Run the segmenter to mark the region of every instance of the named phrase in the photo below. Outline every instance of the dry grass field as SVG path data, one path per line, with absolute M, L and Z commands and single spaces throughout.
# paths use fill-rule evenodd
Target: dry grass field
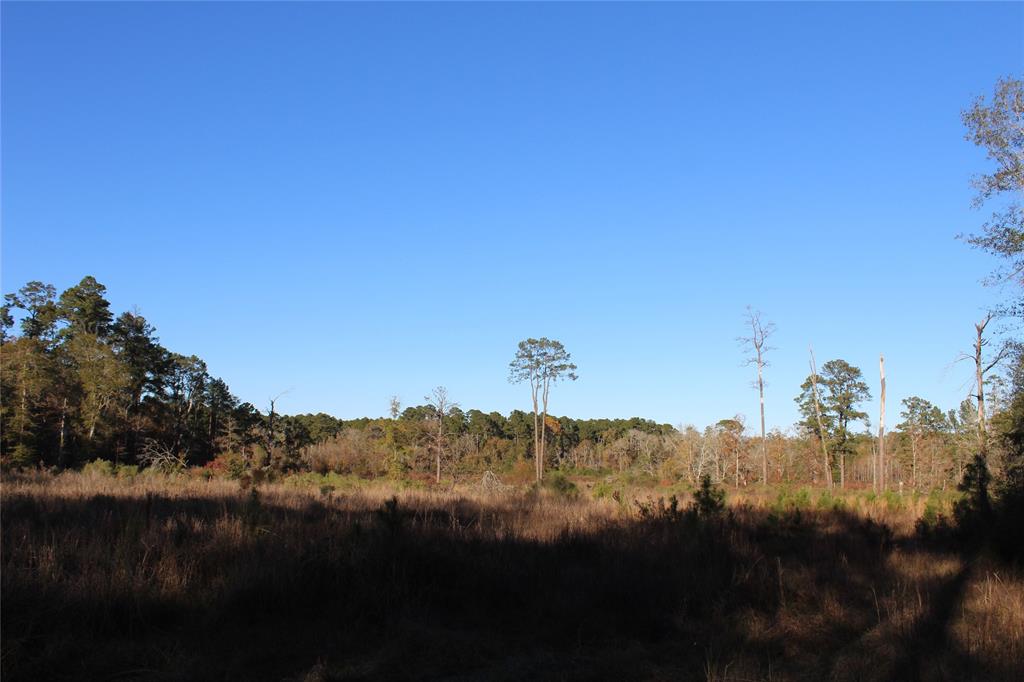
M 894 511 L 881 505 L 779 509 L 755 498 L 731 503 L 724 513 L 705 516 L 669 503 L 564 498 L 544 492 L 398 491 L 383 485 L 342 493 L 328 488 L 270 485 L 243 487 L 234 481 L 139 476 L 132 479 L 70 474 L 5 477 L 2 489 L 2 671 L 4 680 L 164 680 L 639 679 L 706 680 L 1024 680 L 1024 576 L 983 556 L 964 555 L 912 532 L 919 504 Z

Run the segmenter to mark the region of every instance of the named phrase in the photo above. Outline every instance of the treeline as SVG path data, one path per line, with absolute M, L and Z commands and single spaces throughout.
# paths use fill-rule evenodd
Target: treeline
M 0 411 L 0 456 L 5 466 L 68 466 L 97 458 L 125 464 L 203 465 L 223 454 L 235 455 L 248 467 L 283 471 L 324 467 L 324 458 L 332 459 L 331 468 L 369 475 L 414 471 L 431 446 L 444 448 L 447 469 L 451 458 L 477 461 L 483 466 L 496 466 L 532 456 L 533 415 L 517 410 L 508 415 L 455 408 L 444 409 L 442 444 L 434 436 L 438 413 L 432 405 L 411 406 L 386 419 L 340 420 L 325 414 L 289 416 L 276 414 L 272 403 L 265 412 L 233 395 L 226 382 L 212 375 L 201 358 L 168 350 L 160 344 L 155 328 L 142 315 L 127 311 L 114 318 L 104 286 L 90 275 L 58 296 L 54 286 L 34 281 L 5 296 L 0 315 L 2 407 Z M 561 458 L 586 442 L 592 445 L 620 440 L 628 431 L 662 437 L 674 431 L 673 427 L 641 418 L 580 420 L 547 417 L 547 433 Z
M 856 407 L 870 396 L 858 369 L 841 360 L 826 361 L 817 377 L 819 404 L 816 412 L 809 396 L 810 376 L 797 399 L 805 418 L 789 433 L 771 431 L 764 440 L 749 435 L 741 417 L 726 419 L 704 429 L 659 424 L 647 419 L 577 419 L 549 416 L 536 423 L 532 412 L 514 410 L 509 415 L 434 403 L 403 408 L 393 400 L 390 417 L 343 420 L 325 414 L 279 415 L 271 404 L 263 411 L 233 395 L 224 381 L 210 374 L 202 359 L 163 348 L 152 325 L 134 311 L 113 316 L 104 286 L 90 276 L 58 295 L 53 286 L 34 281 L 5 297 L 2 312 L 2 395 L 0 454 L 4 466 L 71 466 L 94 459 L 164 467 L 204 466 L 239 474 L 247 470 L 333 472 L 367 477 L 428 475 L 437 467 L 450 479 L 511 470 L 536 456 L 535 424 L 543 422 L 550 468 L 572 471 L 630 472 L 659 479 L 698 481 L 705 473 L 715 480 L 743 486 L 760 480 L 762 463 L 767 462 L 769 482 L 867 484 L 875 480 L 877 438 L 852 426 L 867 416 Z M 977 412 L 971 400 L 948 412 L 919 397 L 904 399 L 900 424 L 887 438 L 886 478 L 894 488 L 925 489 L 955 487 L 977 448 Z M 1003 410 L 998 392 L 989 400 L 997 416 Z M 830 459 L 821 457 L 823 441 Z
M 103 285 L 90 275 L 58 296 L 52 285 L 31 281 L 15 293 L 5 295 L 0 320 L 3 371 L 0 375 L 2 395 L 0 454 L 6 466 L 42 464 L 63 467 L 91 458 L 108 458 L 121 464 L 162 460 L 170 456 L 181 462 L 202 462 L 227 449 L 242 447 L 255 437 L 265 418 L 251 405 L 239 402 L 222 379 L 211 376 L 200 357 L 172 352 L 161 345 L 152 325 L 138 313 L 125 312 L 114 318 Z M 20 335 L 11 336 L 18 312 Z

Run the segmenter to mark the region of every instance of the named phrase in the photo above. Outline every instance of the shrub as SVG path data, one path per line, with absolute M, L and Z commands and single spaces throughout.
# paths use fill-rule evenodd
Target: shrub
M 85 464 L 82 469 L 83 473 L 93 476 L 114 476 L 115 470 L 113 463 L 107 460 L 97 459 Z
M 904 501 L 897 492 L 889 490 L 885 492 L 884 497 L 888 510 L 893 512 L 902 511 L 905 507 Z
M 216 475 L 221 475 L 226 476 L 230 479 L 235 480 L 239 479 L 244 473 L 246 468 L 246 464 L 242 455 L 234 452 L 224 452 L 219 454 L 212 460 L 205 465 L 205 469 Z
M 644 519 L 674 522 L 681 520 L 686 512 L 682 511 L 679 507 L 678 499 L 676 495 L 672 495 L 669 499 L 667 505 L 663 497 L 659 497 L 656 502 L 650 501 L 644 502 L 637 499 L 634 503 L 637 508 L 639 516 Z
M 38 455 L 34 449 L 28 444 L 22 443 L 15 446 L 10 452 L 4 463 L 7 466 L 15 468 L 21 468 L 33 466 L 38 460 Z
M 840 510 L 844 508 L 845 504 L 843 498 L 834 496 L 830 490 L 825 490 L 820 494 L 817 504 L 817 508 L 824 510 Z
M 606 497 L 610 497 L 614 492 L 615 488 L 612 482 L 607 480 L 598 481 L 593 487 L 592 492 L 592 497 L 595 499 L 602 499 Z
M 702 477 L 699 489 L 694 494 L 694 508 L 699 516 L 705 518 L 715 516 L 719 514 L 724 510 L 725 504 L 725 492 L 721 487 L 713 484 L 708 473 Z
M 544 478 L 543 487 L 553 492 L 558 496 L 567 499 L 577 499 L 579 496 L 579 490 L 575 483 L 570 480 L 565 474 L 559 471 L 552 471 Z

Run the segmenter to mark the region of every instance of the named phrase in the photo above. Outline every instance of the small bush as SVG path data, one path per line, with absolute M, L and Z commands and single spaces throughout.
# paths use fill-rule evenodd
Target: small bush
M 904 501 L 898 493 L 890 490 L 885 492 L 884 499 L 888 510 L 894 512 L 905 510 L 905 505 Z
M 669 499 L 667 505 L 664 498 L 659 497 L 656 502 L 650 501 L 644 502 L 637 500 L 633 503 L 636 505 L 640 518 L 648 520 L 655 520 L 671 522 L 677 522 L 684 518 L 685 512 L 679 508 L 679 502 L 676 495 L 672 495 Z
M 830 490 L 825 490 L 820 495 L 817 503 L 817 507 L 822 510 L 842 510 L 845 505 L 843 498 L 833 495 Z
M 84 474 L 95 476 L 114 476 L 115 472 L 115 468 L 113 463 L 107 460 L 96 459 L 85 464 L 82 470 Z
M 592 493 L 592 497 L 595 499 L 601 499 L 612 496 L 615 491 L 615 487 L 611 481 L 603 480 L 598 482 L 593 486 Z
M 205 469 L 216 475 L 229 477 L 229 479 L 236 480 L 242 477 L 246 469 L 246 464 L 242 455 L 234 452 L 224 452 L 219 454 L 212 460 L 205 465 Z
M 382 504 L 376 511 L 376 516 L 381 525 L 391 534 L 397 534 L 402 530 L 403 520 L 403 514 L 399 509 L 397 496 L 393 496 Z
M 38 454 L 33 447 L 27 444 L 21 443 L 10 450 L 9 454 L 5 459 L 4 464 L 6 467 L 19 468 L 31 467 L 37 463 L 39 459 Z
M 709 475 L 706 474 L 702 477 L 699 489 L 694 494 L 694 508 L 699 517 L 706 518 L 718 515 L 725 509 L 725 492 L 721 487 L 713 484 Z
M 553 492 L 558 496 L 567 499 L 571 499 L 576 500 L 579 496 L 579 490 L 575 483 L 570 480 L 565 474 L 559 471 L 552 471 L 544 478 L 543 487 Z

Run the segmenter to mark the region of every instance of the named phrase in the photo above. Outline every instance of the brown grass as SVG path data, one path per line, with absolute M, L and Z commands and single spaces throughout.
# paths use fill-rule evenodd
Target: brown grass
M 641 517 L 627 504 L 565 500 L 522 493 L 493 496 L 472 490 L 397 492 L 383 484 L 348 493 L 264 484 L 255 494 L 233 482 L 138 477 L 133 480 L 66 474 L 56 477 L 7 478 L 2 488 L 2 672 L 5 679 L 432 679 L 1013 680 L 1024 678 L 1024 577 L 996 564 L 918 541 L 898 530 L 913 527 L 912 514 L 887 525 L 851 510 L 772 512 L 767 505 L 736 505 L 722 518 L 708 520 L 654 505 Z

